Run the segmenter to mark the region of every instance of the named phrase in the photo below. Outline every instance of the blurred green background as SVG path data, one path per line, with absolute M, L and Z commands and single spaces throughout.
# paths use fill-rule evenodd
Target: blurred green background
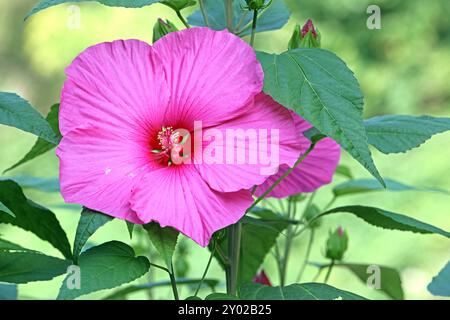
M 450 2 L 446 0 L 425 1 L 417 0 L 372 0 L 368 1 L 340 0 L 305 1 L 287 0 L 292 15 L 288 25 L 280 31 L 258 34 L 256 42 L 257 49 L 272 52 L 284 52 L 295 22 L 301 23 L 311 17 L 322 33 L 322 46 L 337 53 L 356 73 L 366 98 L 366 117 L 387 113 L 428 114 L 438 116 L 450 116 Z M 59 100 L 59 94 L 64 78 L 64 69 L 74 57 L 87 47 L 96 43 L 121 38 L 135 38 L 151 42 L 153 24 L 159 16 L 178 23 L 176 16 L 164 6 L 155 5 L 141 9 L 124 9 L 105 7 L 95 3 L 80 4 L 80 29 L 69 27 L 74 13 L 66 4 L 46 10 L 24 23 L 23 16 L 36 4 L 38 0 L 2 1 L 0 3 L 0 91 L 16 92 L 26 98 L 44 114 L 48 112 L 50 105 Z M 350 242 L 345 261 L 386 265 L 400 270 L 407 299 L 433 299 L 425 287 L 450 257 L 450 243 L 444 237 L 380 230 L 348 215 L 336 215 L 326 220 L 313 247 L 312 261 L 323 261 L 324 244 L 329 228 L 341 225 L 349 232 Z M 417 186 L 437 187 L 450 190 L 449 133 L 436 136 L 420 148 L 405 154 L 386 156 L 374 151 L 375 161 L 383 176 L 393 178 Z M 380 192 L 339 199 L 338 205 L 354 203 L 378 206 L 391 211 L 406 214 L 450 231 L 450 197 L 442 194 L 410 192 L 396 193 Z M 34 143 L 34 136 L 0 125 L 0 172 L 20 159 Z M 69 239 L 73 239 L 79 215 L 77 210 L 62 208 L 62 198 L 56 194 L 28 191 L 27 195 L 37 202 L 53 209 L 68 233 Z M 28 175 L 39 177 L 55 177 L 58 173 L 58 163 L 53 151 L 10 172 L 6 176 Z M 387 298 L 377 290 L 369 289 L 346 271 L 334 270 L 329 283 L 340 288 L 350 290 L 370 298 L 381 299 Z M 0 233 L 7 239 L 27 247 L 58 255 L 53 248 L 29 233 L 9 226 L 0 225 Z M 33 283 L 19 286 L 19 294 L 23 298 L 54 299 L 63 278 L 59 277 L 49 282 Z M 199 278 L 210 254 L 186 238 L 189 265 L 188 277 Z M 103 227 L 92 239 L 93 244 L 113 239 L 130 242 L 125 224 L 119 220 Z M 366 26 L 366 9 L 371 3 L 381 6 L 382 30 L 369 30 Z M 303 238 L 295 244 L 287 283 L 294 281 L 305 247 Z M 350 166 L 357 177 L 368 177 L 367 173 L 344 153 L 342 163 Z M 277 283 L 278 278 L 272 257 L 268 255 L 265 266 L 273 282 Z M 223 273 L 215 262 L 208 277 L 224 279 Z M 318 195 L 319 202 L 328 200 L 330 187 L 326 186 Z M 170 291 L 166 289 L 154 292 L 155 298 L 170 298 Z M 164 279 L 165 275 L 151 269 L 151 279 Z M 303 280 L 311 280 L 316 270 L 309 268 Z M 101 298 L 107 293 L 101 291 L 86 298 Z M 145 293 L 130 296 L 134 298 L 146 298 Z M 132 241 L 140 252 L 138 241 L 139 237 Z M 181 295 L 189 295 L 188 289 L 183 289 Z

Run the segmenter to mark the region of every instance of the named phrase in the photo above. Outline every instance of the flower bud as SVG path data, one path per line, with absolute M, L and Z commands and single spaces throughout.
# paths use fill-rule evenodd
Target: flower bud
M 348 236 L 346 231 L 344 231 L 342 227 L 338 227 L 334 232 L 330 232 L 328 239 L 326 243 L 326 252 L 325 254 L 328 259 L 334 260 L 338 260 L 338 261 L 342 260 L 343 256 L 347 249 L 348 245 Z
M 320 48 L 321 36 L 319 31 L 315 28 L 311 19 L 308 19 L 302 28 L 297 24 L 294 29 L 293 35 L 292 35 L 288 45 L 288 49 L 290 50 L 298 48 Z
M 246 0 L 246 5 L 247 5 L 245 9 L 253 11 L 254 10 L 260 10 L 264 9 L 270 5 L 272 1 L 272 0 L 267 1 L 265 0 Z
M 163 19 L 158 19 L 153 28 L 153 43 L 169 33 L 173 32 L 178 30 L 173 23 L 172 23 L 168 20 L 164 21 Z
M 266 274 L 264 270 L 262 269 L 260 273 L 255 276 L 252 281 L 255 283 L 263 284 L 264 285 L 268 286 L 272 286 L 272 285 Z
M 159 2 L 171 8 L 176 11 L 181 11 L 181 10 L 194 5 L 196 4 L 196 1 L 194 0 L 164 0 Z

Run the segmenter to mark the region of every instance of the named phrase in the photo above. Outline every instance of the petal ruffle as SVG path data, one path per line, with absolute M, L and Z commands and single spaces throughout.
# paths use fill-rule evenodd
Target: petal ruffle
M 246 190 L 230 193 L 220 193 L 212 190 L 202 178 L 192 165 L 185 165 L 178 167 L 168 167 L 147 173 L 134 191 L 131 201 L 131 206 L 141 220 L 146 223 L 156 220 L 162 227 L 170 226 L 178 230 L 195 241 L 202 246 L 206 246 L 214 232 L 238 221 L 244 214 L 253 201 L 250 192 Z
M 60 129 L 63 135 L 75 128 L 88 122 L 101 125 L 105 130 L 113 131 L 118 130 L 147 130 L 150 125 L 160 129 L 163 119 L 163 111 L 168 104 L 169 96 L 162 66 L 151 46 L 142 41 L 134 40 L 120 40 L 112 42 L 103 43 L 90 47 L 80 54 L 66 70 L 67 79 L 65 83 L 61 94 L 60 119 Z
M 203 153 L 195 155 L 196 166 L 201 175 L 214 190 L 225 192 L 233 192 L 244 188 L 248 189 L 263 182 L 270 176 L 277 172 L 280 165 L 285 164 L 292 166 L 298 158 L 304 147 L 298 140 L 298 135 L 294 121 L 289 110 L 277 103 L 269 96 L 262 93 L 257 95 L 254 102 L 246 106 L 246 113 L 229 121 L 203 131 L 204 140 L 212 140 L 208 146 L 204 141 Z M 232 131 L 238 136 L 242 136 L 242 140 L 230 139 Z M 239 154 L 242 158 L 239 162 Z
M 216 31 L 206 28 L 192 28 L 170 33 L 155 43 L 153 47 L 163 62 L 169 90 L 171 94 L 170 106 L 166 113 L 168 118 L 172 117 L 172 121 L 189 125 L 198 120 L 202 120 L 205 127 L 221 123 L 236 116 L 255 95 L 261 91 L 263 83 L 263 72 L 260 64 L 257 60 L 254 50 L 246 43 L 238 37 L 226 31 Z
M 304 192 L 312 192 L 324 185 L 330 183 L 340 159 L 340 147 L 335 141 L 330 138 L 325 138 L 317 143 L 312 152 L 278 185 L 269 193 L 268 197 L 282 198 Z M 307 138 L 303 136 L 304 132 L 313 126 L 293 112 L 291 112 L 296 124 L 297 131 L 299 135 L 298 139 L 304 150 L 309 147 L 309 142 Z M 279 172 L 268 179 L 256 189 L 255 195 L 260 196 L 277 180 L 289 169 L 289 166 L 284 165 L 280 167 Z
M 142 223 L 131 209 L 129 202 L 132 193 L 136 185 L 140 180 L 145 172 L 152 170 L 149 159 L 150 155 L 145 139 L 141 140 L 137 138 L 106 131 L 102 127 L 80 126 L 72 130 L 64 136 L 56 151 L 60 161 L 60 174 L 61 194 L 66 202 L 80 204 L 94 210 L 100 211 L 112 216 L 138 223 Z

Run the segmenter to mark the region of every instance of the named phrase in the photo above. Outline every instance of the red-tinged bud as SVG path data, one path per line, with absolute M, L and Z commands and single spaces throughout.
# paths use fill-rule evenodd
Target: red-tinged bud
M 256 283 L 262 284 L 268 286 L 272 286 L 272 285 L 264 270 L 261 270 L 261 272 L 253 278 L 253 282 Z
M 326 245 L 325 256 L 329 259 L 338 261 L 342 260 L 343 256 L 347 249 L 348 245 L 348 235 L 346 231 L 342 227 L 338 227 L 334 232 L 330 232 Z
M 304 25 L 301 30 L 302 37 L 305 37 L 308 33 L 310 31 L 314 38 L 317 38 L 317 33 L 313 24 L 312 20 L 310 19 L 308 19 L 306 23 Z
M 288 45 L 289 50 L 300 48 L 320 48 L 321 44 L 321 36 L 319 31 L 315 27 L 311 19 L 308 19 L 306 23 L 301 27 L 297 24 L 292 35 Z

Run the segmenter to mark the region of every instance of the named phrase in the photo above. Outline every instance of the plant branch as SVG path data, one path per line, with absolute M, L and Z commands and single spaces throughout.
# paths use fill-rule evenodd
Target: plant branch
M 296 282 L 299 283 L 303 275 L 305 270 L 308 263 L 311 252 L 313 241 L 314 243 L 315 230 L 313 229 L 311 229 L 310 236 L 308 242 L 306 251 L 305 258 L 301 267 L 299 271 L 299 273 L 297 277 Z
M 226 269 L 227 293 L 231 295 L 237 295 L 237 287 L 239 267 L 240 254 L 241 242 L 241 236 L 242 226 L 240 222 L 232 225 L 228 228 L 228 250 L 229 264 Z
M 180 20 L 186 28 L 190 28 L 190 26 L 185 19 L 179 10 L 175 10 L 176 14 Z
M 254 10 L 253 13 L 252 28 L 250 44 L 253 48 L 254 44 L 256 32 L 256 30 L 258 15 L 258 10 Z

